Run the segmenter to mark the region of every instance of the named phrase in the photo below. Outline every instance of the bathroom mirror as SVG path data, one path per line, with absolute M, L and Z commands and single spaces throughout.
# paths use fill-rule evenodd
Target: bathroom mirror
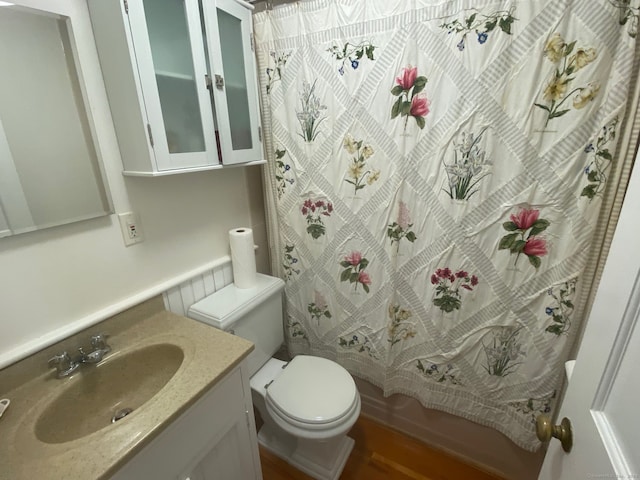
M 103 181 L 104 177 L 95 140 L 95 133 L 89 110 L 74 40 L 71 21 L 67 17 L 0 1 L 0 149 L 0 237 L 24 233 L 45 228 L 112 214 L 111 202 Z

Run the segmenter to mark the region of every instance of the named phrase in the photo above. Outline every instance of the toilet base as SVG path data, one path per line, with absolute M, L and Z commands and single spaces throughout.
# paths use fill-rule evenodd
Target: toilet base
M 258 433 L 259 444 L 272 453 L 296 468 L 317 480 L 338 480 L 355 443 L 353 439 L 344 435 L 323 441 L 302 439 L 277 432 L 270 426 L 265 423 Z

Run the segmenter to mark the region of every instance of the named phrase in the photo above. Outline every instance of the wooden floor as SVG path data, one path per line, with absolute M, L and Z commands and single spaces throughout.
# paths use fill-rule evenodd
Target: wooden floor
M 421 442 L 380 424 L 366 417 L 361 416 L 348 435 L 355 440 L 355 446 L 341 476 L 341 480 L 495 480 L 500 478 L 481 471 L 439 451 L 432 449 Z M 264 480 L 312 480 L 309 476 L 297 470 L 261 447 L 260 452 Z

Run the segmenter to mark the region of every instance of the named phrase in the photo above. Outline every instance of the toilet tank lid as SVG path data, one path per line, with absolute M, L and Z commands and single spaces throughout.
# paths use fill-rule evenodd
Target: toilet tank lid
M 257 273 L 255 287 L 242 289 L 231 284 L 195 303 L 188 309 L 188 316 L 223 330 L 227 330 L 240 318 L 271 296 L 282 291 L 285 283 L 281 279 Z

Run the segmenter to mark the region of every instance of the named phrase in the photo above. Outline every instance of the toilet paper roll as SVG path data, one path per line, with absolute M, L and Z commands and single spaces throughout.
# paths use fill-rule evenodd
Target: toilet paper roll
M 248 228 L 237 228 L 229 231 L 229 239 L 234 279 L 234 283 L 237 288 L 245 289 L 254 287 L 256 283 L 256 266 L 253 235 L 252 229 Z

